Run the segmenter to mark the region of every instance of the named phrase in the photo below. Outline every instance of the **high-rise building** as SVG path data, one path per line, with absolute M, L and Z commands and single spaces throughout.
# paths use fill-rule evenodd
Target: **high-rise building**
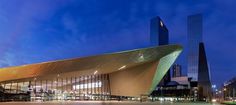
M 182 72 L 181 68 L 182 69 L 181 65 L 177 64 L 174 64 L 172 68 L 173 70 L 172 78 L 173 77 L 181 77 L 182 75 L 181 70 Z
M 188 64 L 187 62 L 188 77 L 191 78 L 191 83 L 189 84 L 195 84 L 193 85 L 192 85 L 193 89 L 192 91 L 194 98 L 194 99 L 208 101 L 211 99 L 211 86 L 209 68 L 207 62 L 208 62 L 207 59 L 203 42 L 202 41 L 202 31 L 203 21 L 202 16 L 201 14 L 198 14 L 194 15 L 188 16 L 187 20 L 188 48 Z
M 150 38 L 151 44 L 152 46 L 161 45 L 165 45 L 169 44 L 169 35 L 168 30 L 163 22 L 160 17 L 156 16 L 158 17 L 155 17 L 151 19 L 150 28 Z M 169 82 L 170 82 L 170 70 L 168 70 L 168 71 L 164 77 L 163 78 L 159 85 L 164 85 Z
M 205 99 L 210 100 L 211 98 L 211 85 L 210 76 L 209 69 L 208 65 L 207 58 L 204 46 L 204 43 L 201 42 L 199 45 L 199 59 L 198 63 L 199 61 L 198 66 L 198 90 L 199 88 L 198 94 L 198 98 L 199 100 L 203 100 Z
M 167 45 L 169 43 L 169 39 L 168 30 L 163 22 L 160 18 L 161 17 L 156 16 L 158 17 L 155 17 L 151 19 L 150 30 L 150 36 L 151 44 L 152 46 L 161 45 Z
M 188 47 L 187 64 L 187 68 L 188 72 L 187 73 L 188 77 L 192 78 L 191 81 L 198 81 L 198 68 L 199 54 L 199 43 L 202 42 L 202 16 L 201 14 L 198 14 L 194 15 L 188 16 L 187 21 L 187 33 L 188 43 Z

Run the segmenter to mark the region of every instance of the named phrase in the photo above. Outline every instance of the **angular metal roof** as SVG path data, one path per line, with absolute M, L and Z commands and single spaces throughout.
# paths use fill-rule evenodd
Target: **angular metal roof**
M 148 62 L 152 62 L 153 61 L 176 51 L 181 51 L 182 47 L 179 45 L 167 45 L 163 46 L 157 46 L 146 48 L 137 49 L 119 52 L 104 54 L 98 55 L 79 58 L 70 59 L 54 61 L 40 63 L 18 66 L 4 68 L 0 68 L 0 82 L 3 81 L 15 80 L 24 79 L 31 79 L 37 77 L 47 78 L 47 76 L 55 76 L 59 74 L 62 76 L 81 75 L 91 75 L 96 72 L 97 74 L 101 74 L 114 72 L 141 64 Z

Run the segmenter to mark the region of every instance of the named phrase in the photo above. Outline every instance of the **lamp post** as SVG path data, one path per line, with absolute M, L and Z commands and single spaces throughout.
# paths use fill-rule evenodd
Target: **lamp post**
M 215 95 L 216 89 L 216 85 L 214 83 L 212 86 L 212 91 L 213 99 L 217 98 L 216 97 L 216 93 Z
M 226 98 L 227 92 L 226 94 L 227 90 L 226 88 L 223 88 L 223 94 L 224 98 L 222 99 L 226 100 Z

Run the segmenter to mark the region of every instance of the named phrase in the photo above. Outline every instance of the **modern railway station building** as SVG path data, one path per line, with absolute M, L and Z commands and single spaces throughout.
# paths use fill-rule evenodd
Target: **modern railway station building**
M 24 100 L 28 101 L 43 100 L 47 101 L 54 100 L 108 100 L 112 97 L 139 97 L 143 95 L 150 95 L 157 85 L 161 80 L 181 52 L 183 48 L 179 45 L 165 45 L 161 46 L 155 46 L 151 47 L 118 52 L 99 55 L 85 57 L 54 61 L 45 62 L 4 68 L 0 68 L 0 98 L 2 101 L 11 100 Z

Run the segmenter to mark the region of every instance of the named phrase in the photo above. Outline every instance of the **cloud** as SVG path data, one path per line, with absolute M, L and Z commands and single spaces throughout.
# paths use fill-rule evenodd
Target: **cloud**
M 119 0 L 114 1 L 106 0 L 99 1 L 93 0 L 88 1 L 84 0 L 47 0 L 49 1 L 36 0 L 14 1 L 10 2 L 2 0 L 0 3 L 0 27 L 0 36 L 2 40 L 0 43 L 0 54 L 3 55 L 0 59 L 0 66 L 4 67 L 5 66 L 17 65 L 27 63 L 32 63 L 60 59 L 85 56 L 136 48 L 145 47 L 149 45 L 149 22 L 152 17 L 159 15 L 169 29 L 170 38 L 171 44 L 179 43 L 183 45 L 185 49 L 183 53 L 178 60 L 177 63 L 181 63 L 184 67 L 186 72 L 186 46 L 187 29 L 186 24 L 187 16 L 196 13 L 203 13 L 204 17 L 204 40 L 208 58 L 211 63 L 213 81 L 223 70 L 227 70 L 232 71 L 231 76 L 235 74 L 232 70 L 236 67 L 234 64 L 236 57 L 234 54 L 236 50 L 233 46 L 236 40 L 235 35 L 235 16 L 234 1 L 228 2 L 218 0 L 214 1 L 207 1 L 203 0 L 193 1 L 187 1 L 181 2 L 177 0 L 168 1 L 164 0 L 145 0 L 147 1 L 139 0 L 125 1 Z

